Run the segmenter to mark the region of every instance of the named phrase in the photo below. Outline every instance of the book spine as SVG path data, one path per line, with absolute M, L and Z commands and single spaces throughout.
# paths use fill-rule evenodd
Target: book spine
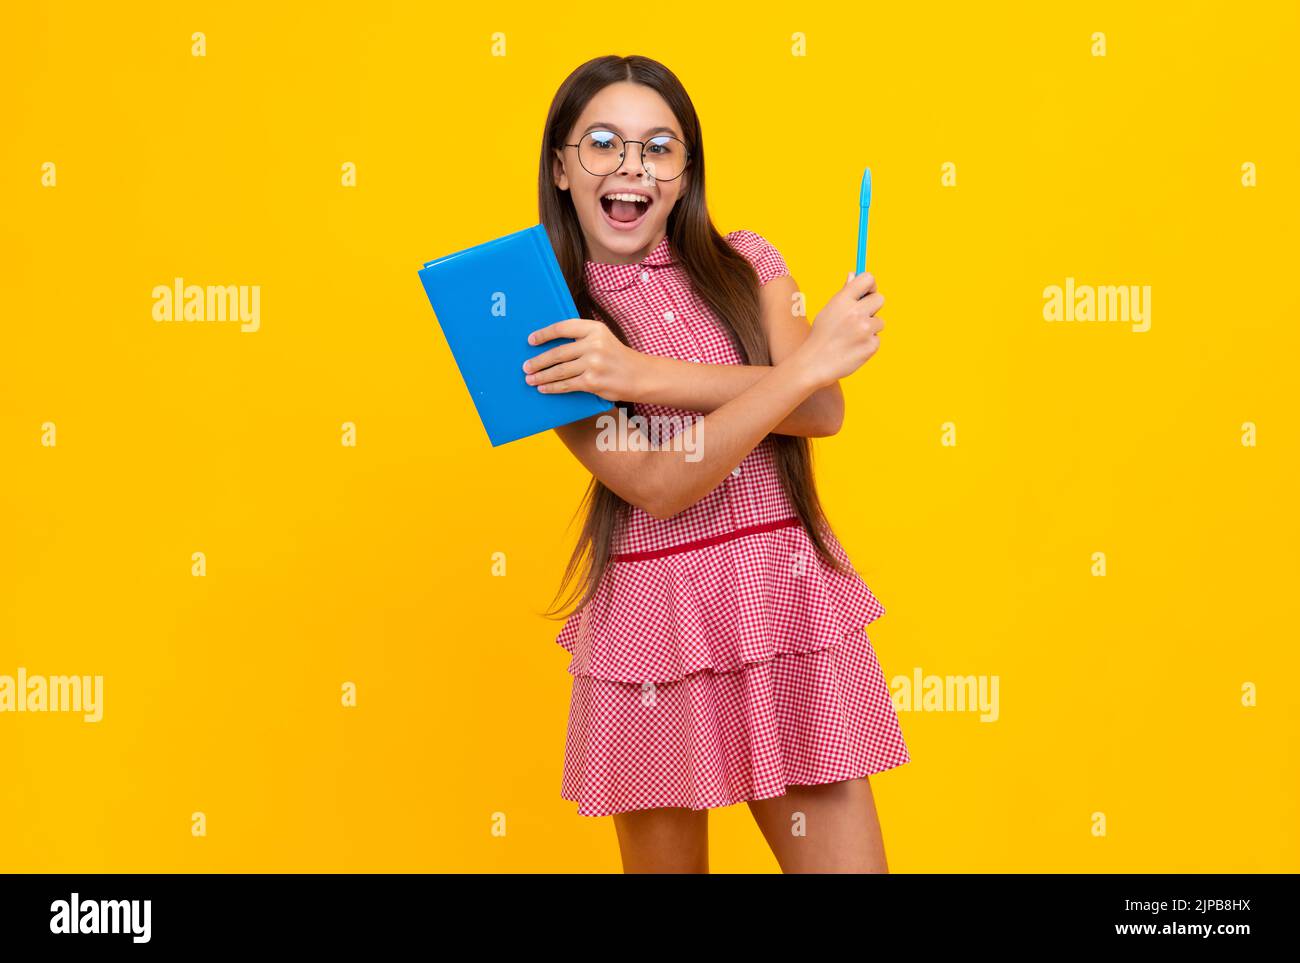
M 543 272 L 548 279 L 557 302 L 564 310 L 569 318 L 577 317 L 577 309 L 550 241 L 544 225 L 537 225 L 532 233 L 539 261 L 543 267 Z

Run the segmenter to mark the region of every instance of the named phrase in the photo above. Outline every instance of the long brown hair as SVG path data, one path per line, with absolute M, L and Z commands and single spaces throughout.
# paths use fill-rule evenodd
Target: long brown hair
M 546 229 L 581 317 L 603 321 L 624 344 L 628 341 L 612 312 L 604 309 L 587 287 L 584 268 L 586 255 L 581 227 L 570 196 L 553 183 L 554 150 L 563 150 L 567 135 L 592 97 L 607 85 L 627 81 L 645 85 L 660 93 L 683 128 L 683 137 L 692 150 L 686 185 L 668 217 L 667 233 L 674 255 L 698 294 L 722 322 L 747 365 L 770 365 L 770 350 L 762 327 L 757 275 L 751 263 L 725 240 L 710 222 L 705 196 L 705 152 L 701 128 L 693 103 L 677 77 L 663 64 L 643 56 L 607 56 L 592 59 L 572 72 L 557 91 L 549 110 L 544 131 L 539 174 L 539 218 Z M 566 567 L 556 601 L 586 562 L 585 571 L 561 609 L 577 598 L 578 610 L 595 594 L 610 559 L 614 533 L 628 503 L 593 476 L 579 509 L 587 509 L 580 537 Z M 814 484 L 811 445 L 807 437 L 776 434 L 775 458 L 780 480 L 820 557 L 838 571 L 849 571 L 830 550 L 820 528 L 826 522 Z M 619 402 L 620 407 L 631 410 L 631 403 Z M 559 611 L 554 604 L 546 616 Z

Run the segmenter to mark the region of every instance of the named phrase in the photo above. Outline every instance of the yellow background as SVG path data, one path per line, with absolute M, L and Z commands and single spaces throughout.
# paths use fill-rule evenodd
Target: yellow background
M 892 871 L 1279 871 L 1300 869 L 1296 627 L 1296 233 L 1300 138 L 1293 115 L 1300 22 L 1295 3 L 1014 5 L 752 5 L 744 16 L 693 4 L 646 11 L 500 4 L 480 15 L 453 3 L 13 5 L 0 36 L 0 227 L 4 325 L 0 372 L 0 672 L 104 674 L 105 720 L 50 714 L 0 715 L 0 869 L 41 871 L 618 870 L 612 821 L 580 817 L 558 796 L 570 679 L 545 608 L 577 530 L 568 523 L 589 476 L 551 433 L 491 450 L 415 275 L 422 261 L 536 223 L 536 164 L 545 111 L 558 84 L 580 62 L 608 52 L 652 55 L 678 73 L 703 117 L 715 225 L 758 231 L 779 247 L 815 311 L 852 269 L 858 176 L 871 165 L 876 187 L 869 263 L 888 299 L 882 352 L 847 382 L 844 430 L 815 444 L 821 491 L 837 533 L 889 613 L 869 629 L 886 674 L 998 675 L 1002 718 L 991 725 L 968 713 L 901 713 L 913 762 L 873 778 Z M 262 328 L 153 322 L 151 289 L 173 279 L 262 286 Z M 1082 284 L 1152 285 L 1152 328 L 1044 322 L 1042 288 L 1070 276 Z M 714 871 L 777 868 L 743 804 L 712 817 Z M 340 707 L 340 685 L 358 683 L 359 707 Z M 207 813 L 208 836 L 190 835 L 191 812 Z M 508 56 L 490 57 L 492 32 L 505 32 Z M 358 447 L 340 445 L 343 422 L 357 423 Z M 1242 423 L 1258 424 L 1258 447 L 1240 444 Z M 191 576 L 192 552 L 207 553 L 208 576 Z M 57 424 L 57 448 L 40 446 L 43 422 Z M 207 57 L 191 57 L 192 32 L 206 33 Z M 1092 32 L 1106 32 L 1107 56 L 1090 55 Z M 1258 187 L 1241 186 L 1245 161 L 1258 165 Z M 492 553 L 506 553 L 508 576 L 491 576 Z M 1240 705 L 1244 683 L 1258 685 L 1258 707 Z M 57 164 L 57 187 L 40 186 L 45 161 Z M 345 161 L 357 164 L 357 187 L 340 186 Z M 794 32 L 807 34 L 807 57 L 790 55 Z M 943 423 L 956 424 L 958 446 L 940 446 Z M 1095 551 L 1106 552 L 1108 576 L 1089 573 Z

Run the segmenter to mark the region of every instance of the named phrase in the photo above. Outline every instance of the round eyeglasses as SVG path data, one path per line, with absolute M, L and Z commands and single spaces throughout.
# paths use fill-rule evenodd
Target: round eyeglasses
M 607 176 L 621 169 L 626 156 L 628 144 L 639 144 L 642 167 L 655 181 L 672 181 L 682 174 L 690 159 L 690 153 L 683 141 L 670 135 L 657 135 L 646 141 L 625 140 L 612 131 L 594 130 L 586 133 L 578 143 L 563 146 L 577 148 L 579 161 L 584 170 L 595 176 Z

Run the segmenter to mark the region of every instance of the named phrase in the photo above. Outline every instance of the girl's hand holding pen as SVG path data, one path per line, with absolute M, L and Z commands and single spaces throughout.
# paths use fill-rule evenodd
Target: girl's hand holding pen
M 559 321 L 532 332 L 527 340 L 535 345 L 558 338 L 575 339 L 534 356 L 524 363 L 525 380 L 543 393 L 586 391 L 612 402 L 632 399 L 646 357 L 619 340 L 603 322 L 578 318 Z
M 819 386 L 827 386 L 853 373 L 875 354 L 880 344 L 879 333 L 883 330 L 884 321 L 875 314 L 884 305 L 884 296 L 878 292 L 875 277 L 869 272 L 855 275 L 851 272 L 845 286 L 832 297 L 816 317 L 807 338 L 800 346 L 799 350 Z

